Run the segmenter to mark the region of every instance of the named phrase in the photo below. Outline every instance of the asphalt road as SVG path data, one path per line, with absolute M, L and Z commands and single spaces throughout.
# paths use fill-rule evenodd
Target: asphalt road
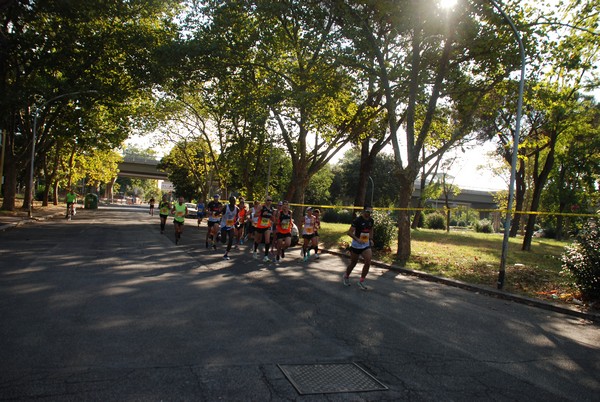
M 291 250 L 281 265 L 265 264 L 252 259 L 246 247 L 231 252 L 231 261 L 222 260 L 223 250 L 204 249 L 204 230 L 188 219 L 180 245 L 176 246 L 170 221 L 165 234 L 160 235 L 158 216 L 150 217 L 144 207 L 112 207 L 93 211 L 79 210 L 73 221 L 55 219 L 0 232 L 0 400 L 71 401 L 322 401 L 399 400 L 422 401 L 563 401 L 598 401 L 600 393 L 600 327 L 582 319 L 373 268 L 368 279 L 369 292 L 340 284 L 346 259 L 325 253 L 319 261 L 300 262 L 298 248 Z M 349 385 L 360 387 L 346 372 L 328 379 L 319 369 L 331 367 L 346 367 L 354 362 L 389 389 L 366 392 L 325 392 Z M 302 392 L 326 378 L 322 393 L 301 395 L 279 367 L 301 367 L 307 374 Z

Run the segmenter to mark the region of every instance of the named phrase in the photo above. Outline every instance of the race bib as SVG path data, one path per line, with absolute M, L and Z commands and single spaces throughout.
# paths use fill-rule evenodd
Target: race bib
M 226 222 L 226 226 L 230 227 L 233 226 L 234 222 L 234 220 L 232 219 L 227 219 Z
M 261 226 L 269 226 L 270 222 L 270 219 L 268 218 L 262 218 L 261 221 Z
M 305 233 L 308 234 L 312 234 L 313 232 L 313 227 L 311 226 L 307 226 L 309 227 L 305 227 Z
M 368 232 L 364 233 L 361 233 L 360 236 L 360 242 L 363 243 L 368 243 L 369 241 L 369 237 L 370 237 Z
M 176 211 L 175 215 L 178 217 L 183 217 L 184 215 L 184 211 Z
M 288 220 L 282 220 L 280 224 L 281 228 L 284 229 L 288 229 L 290 226 L 290 221 Z

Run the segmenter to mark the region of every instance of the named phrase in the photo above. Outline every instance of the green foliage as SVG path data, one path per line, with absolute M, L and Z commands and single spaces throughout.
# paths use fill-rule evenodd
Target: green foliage
M 372 214 L 375 224 L 373 231 L 374 247 L 378 249 L 390 249 L 393 243 L 396 238 L 398 229 L 397 230 L 396 222 L 392 214 L 384 211 L 379 211 L 375 210 Z
M 350 224 L 354 221 L 354 216 L 352 212 L 346 209 L 325 209 L 322 219 L 322 221 L 332 223 L 341 223 Z
M 479 233 L 492 233 L 494 232 L 492 222 L 487 219 L 483 219 L 478 221 L 474 224 L 474 230 Z
M 446 217 L 442 214 L 438 212 L 432 212 L 434 213 L 427 214 L 425 217 L 425 227 L 430 228 L 428 229 L 445 230 L 446 228 Z
M 578 234 L 574 243 L 566 247 L 561 259 L 564 274 L 573 278 L 575 285 L 581 292 L 584 299 L 589 300 L 600 300 L 600 231 L 598 227 L 597 219 L 590 219 Z

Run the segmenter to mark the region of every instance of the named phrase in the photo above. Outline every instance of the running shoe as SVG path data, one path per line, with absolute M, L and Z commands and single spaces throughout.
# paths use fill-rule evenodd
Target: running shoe
M 263 261 L 264 262 L 269 262 L 271 261 L 269 257 L 268 256 L 264 256 Z
M 208 241 L 206 241 L 206 248 L 208 249 L 209 248 Z
M 368 288 L 365 284 L 364 281 L 361 281 L 357 282 L 358 287 L 362 290 L 368 290 Z
M 316 253 L 315 254 L 315 259 L 318 259 L 316 260 L 320 259 L 320 255 Z
M 283 259 L 285 257 L 285 253 L 283 248 L 281 251 L 281 258 Z
M 253 252 L 253 257 L 254 259 L 258 259 L 258 255 L 256 251 Z
M 214 243 L 213 242 L 212 247 L 215 251 L 217 248 L 216 244 Z
M 224 260 L 230 260 L 230 258 L 226 253 L 223 257 Z
M 348 278 L 344 273 L 343 278 L 343 284 L 346 286 L 351 286 L 351 284 L 349 280 L 349 276 Z

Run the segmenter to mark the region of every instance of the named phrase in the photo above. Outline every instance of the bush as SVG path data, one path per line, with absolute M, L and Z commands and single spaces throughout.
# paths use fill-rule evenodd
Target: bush
M 494 232 L 492 222 L 487 219 L 483 219 L 475 223 L 474 228 L 476 232 L 483 233 L 492 233 Z
M 425 226 L 430 229 L 446 230 L 446 217 L 440 213 L 439 212 L 435 212 L 429 214 L 425 216 Z
M 598 228 L 598 222 L 592 217 L 578 234 L 574 243 L 566 247 L 562 257 L 562 273 L 573 278 L 575 286 L 581 291 L 582 297 L 586 300 L 600 300 L 600 232 Z
M 393 240 L 397 235 L 397 226 L 393 215 L 387 212 L 374 210 L 371 217 L 374 219 L 375 223 L 373 230 L 373 235 L 374 247 L 378 249 L 390 249 Z
M 324 222 L 335 223 L 340 223 L 351 224 L 354 219 L 353 212 L 345 209 L 325 209 L 321 220 Z

